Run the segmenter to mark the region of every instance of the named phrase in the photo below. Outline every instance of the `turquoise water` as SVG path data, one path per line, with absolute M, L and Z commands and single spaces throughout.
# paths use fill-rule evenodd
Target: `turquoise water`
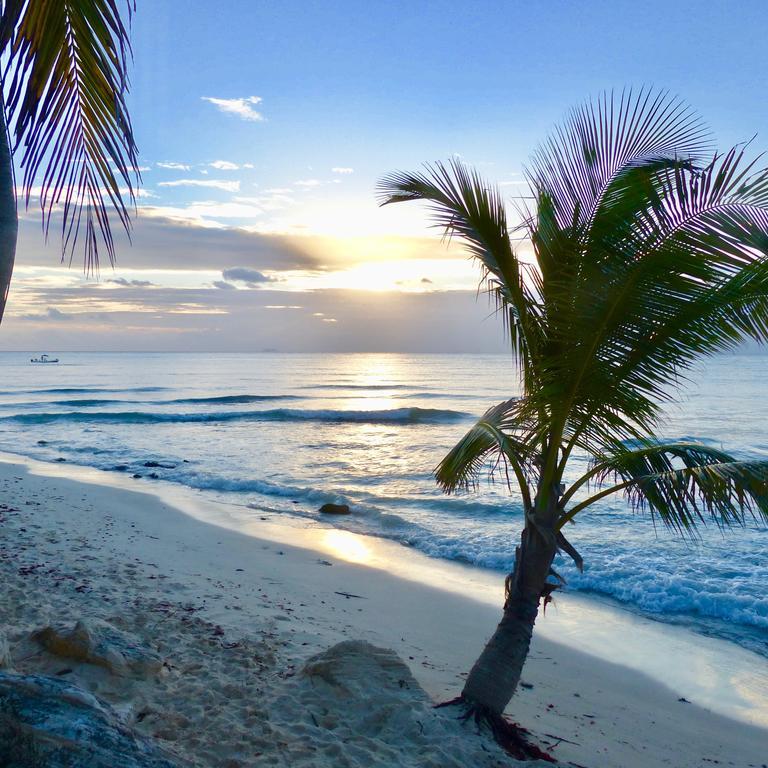
M 255 515 L 262 511 L 316 519 L 318 506 L 328 501 L 350 503 L 355 514 L 331 522 L 349 530 L 396 539 L 433 556 L 505 571 L 511 567 L 521 514 L 519 501 L 502 483 L 483 485 L 477 493 L 445 498 L 435 487 L 430 471 L 476 417 L 491 405 L 518 393 L 513 363 L 505 357 L 458 355 L 105 354 L 65 353 L 59 366 L 30 365 L 28 354 L 0 353 L 0 449 L 51 461 L 59 460 L 142 476 L 136 483 L 154 482 L 150 474 L 243 506 Z M 619 498 L 604 501 L 580 517 L 568 535 L 586 559 L 583 575 L 563 560 L 558 567 L 571 589 L 606 596 L 631 610 L 728 638 L 768 656 L 768 530 L 755 525 L 733 532 L 704 529 L 700 541 L 683 543 L 642 515 L 634 515 Z M 768 458 L 768 356 L 738 355 L 711 360 L 693 374 L 691 384 L 671 409 L 664 437 L 701 439 L 745 457 Z

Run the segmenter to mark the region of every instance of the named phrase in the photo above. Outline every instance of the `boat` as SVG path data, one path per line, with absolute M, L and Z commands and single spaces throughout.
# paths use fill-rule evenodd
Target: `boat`
M 39 358 L 31 358 L 30 361 L 31 363 L 44 364 L 51 364 L 60 362 L 58 358 L 52 358 L 46 354 L 41 354 Z

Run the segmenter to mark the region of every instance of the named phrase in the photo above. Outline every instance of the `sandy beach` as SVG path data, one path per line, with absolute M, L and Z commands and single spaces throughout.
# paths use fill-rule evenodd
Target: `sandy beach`
M 442 578 L 437 564 L 400 546 L 337 531 L 280 525 L 266 512 L 240 532 L 216 523 L 227 513 L 201 497 L 181 510 L 171 504 L 167 486 L 20 460 L 0 465 L 0 569 L 4 593 L 0 611 L 0 631 L 10 650 L 4 664 L 16 672 L 60 675 L 111 703 L 132 728 L 155 739 L 170 754 L 194 765 L 401 766 L 515 765 L 470 725 L 460 725 L 430 704 L 458 693 L 462 678 L 498 619 L 498 592 L 476 599 L 485 577 L 493 585 L 495 574 L 476 577 L 458 567 Z M 683 699 L 691 693 L 572 647 L 550 641 L 545 630 L 537 635 L 521 689 L 508 711 L 563 764 L 604 768 L 666 765 L 680 768 L 721 765 L 755 768 L 766 764 L 767 730 L 728 718 Z M 91 663 L 65 662 L 30 638 L 46 625 L 73 627 L 78 620 L 104 621 L 137 638 L 164 660 L 160 672 L 144 677 L 117 676 Z M 346 646 L 305 665 L 309 659 L 349 640 Z M 766 716 L 757 701 L 752 721 Z

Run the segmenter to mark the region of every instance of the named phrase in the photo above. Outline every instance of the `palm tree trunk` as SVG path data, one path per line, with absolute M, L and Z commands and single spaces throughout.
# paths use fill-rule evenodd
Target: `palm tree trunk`
M 545 585 L 556 551 L 554 531 L 544 530 L 528 524 L 522 532 L 520 545 L 517 549 L 514 569 L 507 579 L 507 593 L 502 620 L 469 673 L 460 699 L 476 712 L 492 716 L 501 716 L 516 690 L 528 652 L 541 598 L 545 593 Z
M 9 291 L 15 259 L 18 230 L 18 221 L 12 158 L 10 147 L 5 115 L 5 103 L 0 94 L 0 323 L 4 313 Z

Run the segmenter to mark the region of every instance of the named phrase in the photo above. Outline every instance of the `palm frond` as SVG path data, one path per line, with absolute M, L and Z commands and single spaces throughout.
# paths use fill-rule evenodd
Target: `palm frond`
M 33 189 L 38 183 L 46 235 L 55 208 L 62 207 L 62 257 L 71 260 L 82 236 L 86 272 L 98 267 L 100 243 L 113 264 L 116 253 L 109 210 L 114 209 L 121 225 L 128 231 L 131 222 L 126 200 L 135 203 L 134 180 L 138 181 L 137 152 L 125 99 L 127 91 L 127 60 L 130 54 L 129 34 L 116 0 L 6 0 L 0 24 L 0 45 L 11 57 L 4 81 L 15 152 L 21 150 L 24 198 L 28 206 Z M 132 3 L 126 2 L 126 14 L 130 18 Z
M 528 478 L 534 474 L 535 447 L 536 441 L 524 416 L 524 404 L 518 398 L 498 404 L 486 412 L 444 458 L 435 470 L 435 477 L 441 488 L 448 493 L 476 487 L 481 475 L 487 473 L 492 477 L 499 468 L 512 469 L 526 504 L 526 508 L 530 508 L 530 496 L 528 488 Z M 508 483 L 510 478 L 505 474 Z
M 5 120 L 4 102 L 0 93 L 0 323 L 2 321 L 9 293 L 15 259 L 18 230 L 17 206 L 12 159 Z
M 568 286 L 569 304 L 561 300 L 561 321 L 552 323 L 551 335 L 563 351 L 553 365 L 556 379 L 563 386 L 560 402 L 574 425 L 574 434 L 596 433 L 604 426 L 596 416 L 604 410 L 631 415 L 646 431 L 652 429 L 658 409 L 654 404 L 670 396 L 670 372 L 682 372 L 702 356 L 735 347 L 746 337 L 760 341 L 768 338 L 768 169 L 754 170 L 755 161 L 746 162 L 743 149 L 734 149 L 699 170 L 678 162 L 655 167 L 647 185 L 638 182 L 630 201 L 616 201 L 611 226 L 596 232 L 601 217 L 596 218 L 585 253 L 581 279 Z
M 667 526 L 681 532 L 691 531 L 700 523 L 712 522 L 723 527 L 744 525 L 749 518 L 768 522 L 768 461 L 739 461 L 726 452 L 697 443 L 684 442 L 662 443 L 646 440 L 636 445 L 599 458 L 590 472 L 574 485 L 562 499 L 562 504 L 567 504 L 574 492 L 586 482 L 602 485 L 609 479 L 618 483 L 594 494 L 562 514 L 561 526 L 599 499 L 616 492 L 622 492 L 635 510 L 648 510 L 653 517 L 657 517 Z
M 533 370 L 528 362 L 541 342 L 538 299 L 526 278 L 525 270 L 512 247 L 503 198 L 497 189 L 482 179 L 476 171 L 470 169 L 454 158 L 447 166 L 441 163 L 426 166 L 423 173 L 394 173 L 383 178 L 378 185 L 380 205 L 416 200 L 428 202 L 436 225 L 444 230 L 447 237 L 457 236 L 480 263 L 483 271 L 483 281 L 495 298 L 510 336 L 513 348 L 518 354 L 523 370 Z
M 582 449 L 599 462 L 581 480 L 599 483 L 601 490 L 562 513 L 561 524 L 600 498 L 622 491 L 636 509 L 646 509 L 669 526 L 685 533 L 706 520 L 725 526 L 745 523 L 750 516 L 768 521 L 768 462 L 739 461 L 720 451 L 696 444 L 647 442 L 642 435 L 653 434 L 662 416 L 661 406 L 697 359 L 734 347 L 746 338 L 768 341 L 768 170 L 747 159 L 744 146 L 711 157 L 709 133 L 692 109 L 665 92 L 643 89 L 607 95 L 574 110 L 535 155 L 526 173 L 536 206 L 522 215 L 536 255 L 536 268 L 523 278 L 523 266 L 512 248 L 502 196 L 462 163 L 428 166 L 423 173 L 390 175 L 381 183 L 382 203 L 424 200 L 448 236 L 458 235 L 481 264 L 486 282 L 508 314 L 523 376 L 524 398 L 492 408 L 458 443 L 436 470 L 437 482 L 447 491 L 474 486 L 483 471 L 511 467 L 522 489 L 545 488 L 536 504 L 549 508 L 573 450 Z M 579 483 L 559 500 L 564 505 L 572 502 Z M 609 476 L 617 482 L 603 488 Z
M 552 200 L 559 228 L 565 229 L 576 224 L 586 227 L 590 225 L 604 199 L 618 179 L 629 170 L 656 162 L 661 158 L 694 160 L 706 154 L 711 146 L 709 131 L 695 112 L 681 100 L 666 92 L 643 87 L 639 91 L 625 90 L 618 95 L 608 92 L 573 109 L 566 119 L 534 153 L 526 174 L 537 195 L 544 193 Z

